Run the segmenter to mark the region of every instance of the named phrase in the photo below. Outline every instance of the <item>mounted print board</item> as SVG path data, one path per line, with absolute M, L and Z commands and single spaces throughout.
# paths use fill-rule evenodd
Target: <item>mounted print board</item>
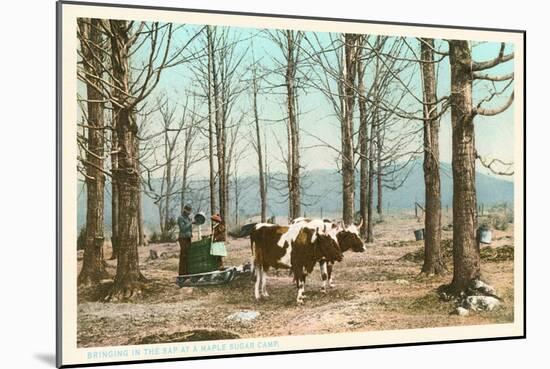
M 525 31 L 391 23 L 372 21 L 70 2 L 58 2 L 57 119 L 58 128 L 57 366 L 73 366 L 333 350 L 525 337 L 525 68 Z

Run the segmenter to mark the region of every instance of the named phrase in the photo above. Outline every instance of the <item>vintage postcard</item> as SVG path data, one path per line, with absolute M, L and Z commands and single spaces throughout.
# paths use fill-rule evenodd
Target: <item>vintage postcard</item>
M 368 21 L 82 3 L 58 2 L 58 297 L 57 365 L 64 366 L 167 360 L 411 344 L 525 337 L 524 134 L 524 31 L 401 24 Z

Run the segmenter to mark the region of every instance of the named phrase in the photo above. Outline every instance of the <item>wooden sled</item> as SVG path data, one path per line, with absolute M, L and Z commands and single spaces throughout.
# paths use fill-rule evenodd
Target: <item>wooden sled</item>
M 237 267 L 231 267 L 226 269 L 194 274 L 182 275 L 176 277 L 176 282 L 179 287 L 192 287 L 197 286 L 216 285 L 225 284 L 230 282 L 236 277 L 237 273 Z

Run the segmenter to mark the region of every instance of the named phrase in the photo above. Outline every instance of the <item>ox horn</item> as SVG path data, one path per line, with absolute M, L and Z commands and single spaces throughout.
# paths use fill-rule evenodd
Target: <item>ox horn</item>
M 361 216 L 360 221 L 361 222 L 357 225 L 358 229 L 359 227 L 360 229 L 363 224 L 363 219 Z

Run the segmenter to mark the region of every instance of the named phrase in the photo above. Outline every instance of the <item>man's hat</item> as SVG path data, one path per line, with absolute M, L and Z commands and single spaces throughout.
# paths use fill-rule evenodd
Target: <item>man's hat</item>
M 192 210 L 192 208 L 190 204 L 186 204 L 184 207 L 184 211 L 191 212 Z
M 218 214 L 216 214 L 211 217 L 211 220 L 217 222 L 217 223 L 221 223 L 222 221 L 222 219 L 220 215 Z

